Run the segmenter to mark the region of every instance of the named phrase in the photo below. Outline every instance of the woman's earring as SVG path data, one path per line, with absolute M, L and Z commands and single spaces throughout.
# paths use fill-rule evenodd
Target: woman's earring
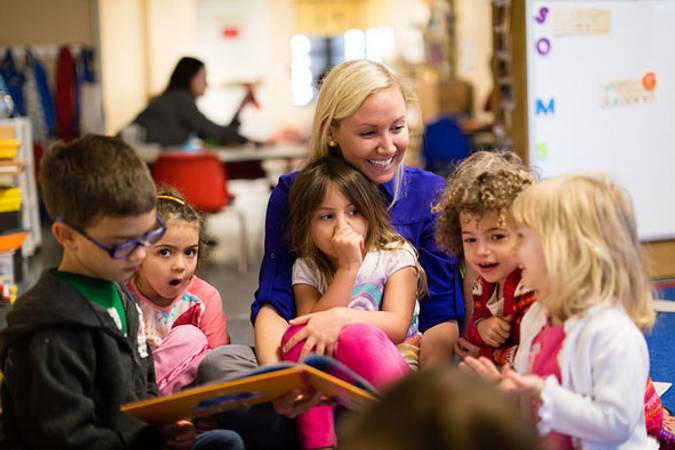
M 337 147 L 337 143 L 334 140 L 330 139 L 329 139 L 327 143 L 328 147 L 335 148 Z

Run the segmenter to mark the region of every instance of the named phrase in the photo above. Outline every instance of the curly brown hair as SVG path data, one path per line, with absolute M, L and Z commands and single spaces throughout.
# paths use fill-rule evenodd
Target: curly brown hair
M 448 178 L 446 188 L 434 208 L 434 212 L 440 213 L 436 224 L 435 235 L 439 247 L 457 256 L 463 256 L 460 216 L 462 212 L 482 216 L 490 212 L 497 212 L 500 226 L 504 226 L 508 210 L 519 193 L 535 182 L 535 176 L 515 153 L 503 151 L 498 152 L 480 151 L 473 154 L 461 163 Z

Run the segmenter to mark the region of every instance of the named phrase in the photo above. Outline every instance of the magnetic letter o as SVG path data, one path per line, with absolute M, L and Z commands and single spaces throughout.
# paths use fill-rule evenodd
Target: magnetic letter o
M 537 52 L 541 55 L 545 55 L 549 53 L 551 48 L 551 46 L 550 42 L 548 38 L 540 38 L 536 43 L 536 48 Z

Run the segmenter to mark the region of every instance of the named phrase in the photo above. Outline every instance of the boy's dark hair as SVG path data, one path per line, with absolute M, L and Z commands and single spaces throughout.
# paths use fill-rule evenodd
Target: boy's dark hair
M 431 369 L 411 374 L 386 392 L 381 400 L 343 422 L 340 435 L 340 449 L 347 450 L 387 449 L 392 450 L 451 450 L 455 449 L 470 450 L 537 450 L 542 449 L 540 440 L 533 423 L 520 413 L 517 403 L 506 396 L 495 387 L 478 378 L 473 378 L 457 369 Z
M 42 197 L 48 212 L 52 219 L 62 217 L 65 222 L 74 227 L 83 228 L 89 225 L 100 216 L 136 216 L 147 212 L 156 206 L 155 187 L 147 166 L 138 157 L 132 148 L 119 139 L 100 135 L 87 135 L 68 144 L 58 143 L 48 150 L 41 161 L 39 180 Z

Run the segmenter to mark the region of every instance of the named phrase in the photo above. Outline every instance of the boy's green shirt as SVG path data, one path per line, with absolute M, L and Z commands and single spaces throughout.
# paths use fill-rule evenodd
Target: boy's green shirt
M 56 271 L 55 275 L 62 280 L 88 300 L 101 306 L 108 311 L 122 333 L 127 336 L 127 324 L 126 315 L 120 294 L 114 282 L 70 272 Z

